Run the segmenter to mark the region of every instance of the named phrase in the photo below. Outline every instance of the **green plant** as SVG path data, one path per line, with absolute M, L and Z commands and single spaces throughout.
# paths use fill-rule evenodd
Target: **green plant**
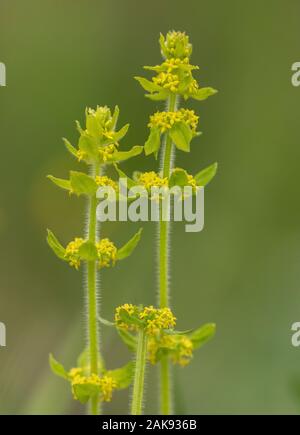
M 97 107 L 96 110 L 86 109 L 86 126 L 83 130 L 77 121 L 77 127 L 80 135 L 77 149 L 64 139 L 65 145 L 72 155 L 89 166 L 90 170 L 90 175 L 83 172 L 71 171 L 68 179 L 64 179 L 48 176 L 56 185 L 72 194 L 85 195 L 88 199 L 87 237 L 77 237 L 64 248 L 51 231 L 48 230 L 47 240 L 50 247 L 59 258 L 78 270 L 83 262 L 86 266 L 87 274 L 87 294 L 88 344 L 86 349 L 78 360 L 77 367 L 67 371 L 50 355 L 50 363 L 52 370 L 58 375 L 70 381 L 74 398 L 84 403 L 90 401 L 90 412 L 97 415 L 100 411 L 100 402 L 111 400 L 112 390 L 119 388 L 127 388 L 131 380 L 132 370 L 132 363 L 120 369 L 107 371 L 99 347 L 98 308 L 99 293 L 98 276 L 100 269 L 114 266 L 116 262 L 129 256 L 137 245 L 141 235 L 141 230 L 124 246 L 119 249 L 107 238 L 99 239 L 96 212 L 98 201 L 96 193 L 99 186 L 109 185 L 117 189 L 116 183 L 102 173 L 108 164 L 124 160 L 139 154 L 143 148 L 137 145 L 127 152 L 119 151 L 119 142 L 125 135 L 128 129 L 128 124 L 116 132 L 119 110 L 116 106 L 113 115 L 107 107 Z
M 175 329 L 176 319 L 170 308 L 169 267 L 169 220 L 164 217 L 163 204 L 166 188 L 179 187 L 180 199 L 184 198 L 188 186 L 191 197 L 212 180 L 217 170 L 216 162 L 193 176 L 181 168 L 173 168 L 175 148 L 189 153 L 191 140 L 201 135 L 197 130 L 199 118 L 192 109 L 179 108 L 179 102 L 192 98 L 201 101 L 216 93 L 212 87 L 200 88 L 193 76 L 193 71 L 199 68 L 190 64 L 192 47 L 186 34 L 179 32 L 169 32 L 166 37 L 160 35 L 160 47 L 164 59 L 161 65 L 145 68 L 156 73 L 152 80 L 135 77 L 147 92 L 150 100 L 167 102 L 167 110 L 151 115 L 149 124 L 150 132 L 144 147 L 136 146 L 125 152 L 119 151 L 119 141 L 126 135 L 128 124 L 116 132 L 116 127 L 119 111 L 117 106 L 113 114 L 107 107 L 86 110 L 86 129 L 77 124 L 80 135 L 77 149 L 64 139 L 67 149 L 79 160 L 90 166 L 90 174 L 72 171 L 68 180 L 49 176 L 55 184 L 71 193 L 87 196 L 89 203 L 87 237 L 74 239 L 64 248 L 51 231 L 48 231 L 48 243 L 57 256 L 77 269 L 84 263 L 87 270 L 87 281 L 89 341 L 87 347 L 79 358 L 76 367 L 68 371 L 50 355 L 50 364 L 54 372 L 71 383 L 74 398 L 91 405 L 91 414 L 99 413 L 101 401 L 110 401 L 115 389 L 127 388 L 133 379 L 133 394 L 131 414 L 141 414 L 143 409 L 145 374 L 147 361 L 160 366 L 160 414 L 172 414 L 172 406 L 170 364 L 185 366 L 192 360 L 193 351 L 201 347 L 215 335 L 215 324 L 207 324 L 195 330 L 179 331 Z M 97 275 L 100 269 L 114 266 L 115 262 L 130 256 L 140 239 L 141 230 L 123 247 L 119 249 L 108 239 L 99 239 L 97 225 L 96 210 L 100 200 L 97 194 L 99 187 L 108 187 L 114 191 L 117 200 L 121 200 L 123 195 L 119 189 L 120 185 L 102 173 L 108 164 L 113 164 L 120 179 L 126 178 L 128 188 L 143 187 L 147 197 L 159 205 L 158 223 L 159 227 L 159 289 L 158 308 L 125 304 L 116 309 L 114 322 L 105 321 L 98 313 L 97 298 Z M 135 361 L 115 370 L 106 369 L 99 347 L 98 321 L 105 325 L 115 327 L 123 341 L 135 355 Z M 161 156 L 161 171 L 137 172 L 130 178 L 120 169 L 118 163 L 141 153 L 143 149 L 146 155 Z M 168 203 L 167 216 L 171 211 L 172 204 Z M 159 189 L 153 194 L 153 188 Z
M 186 101 L 190 98 L 201 101 L 216 93 L 215 89 L 208 87 L 200 88 L 192 73 L 199 68 L 190 64 L 190 57 L 192 53 L 192 46 L 189 41 L 189 37 L 185 33 L 172 31 L 165 38 L 162 34 L 159 39 L 161 52 L 164 59 L 161 65 L 144 68 L 157 74 L 151 80 L 141 77 L 136 77 L 141 86 L 147 91 L 146 97 L 154 101 L 167 101 L 167 111 L 157 112 L 150 118 L 149 126 L 150 130 L 149 138 L 145 144 L 145 155 L 155 154 L 156 159 L 161 152 L 161 174 L 157 174 L 159 184 L 170 185 L 176 177 L 176 184 L 183 186 L 188 184 L 194 188 L 200 185 L 204 186 L 212 179 L 216 172 L 217 165 L 215 164 L 201 171 L 194 177 L 181 169 L 173 170 L 173 166 L 175 154 L 175 148 L 185 152 L 190 152 L 190 142 L 201 134 L 197 130 L 199 117 L 191 110 L 179 108 L 180 100 Z M 159 245 L 158 249 L 159 265 L 159 303 L 160 308 L 169 307 L 170 302 L 169 274 L 169 222 L 161 218 L 159 224 Z M 166 356 L 161 359 L 161 414 L 168 414 L 172 413 L 171 385 L 169 361 Z M 152 178 L 150 185 L 157 184 L 157 180 Z

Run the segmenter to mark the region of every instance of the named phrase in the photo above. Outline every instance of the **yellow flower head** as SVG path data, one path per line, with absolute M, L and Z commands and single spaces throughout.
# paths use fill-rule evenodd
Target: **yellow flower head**
M 153 82 L 158 85 L 164 88 L 165 89 L 169 90 L 175 94 L 178 90 L 178 86 L 180 82 L 180 79 L 178 75 L 170 72 L 166 72 L 162 71 L 155 77 L 153 77 Z M 167 67 L 167 70 L 169 70 L 169 67 Z
M 87 153 L 82 150 L 78 149 L 77 152 L 77 157 L 79 162 L 86 159 L 87 157 Z
M 107 402 L 111 401 L 112 397 L 112 394 L 114 390 L 117 386 L 117 382 L 111 377 L 106 375 L 100 378 L 100 384 L 102 395 L 102 400 Z
M 156 309 L 152 306 L 141 308 L 131 304 L 126 304 L 116 309 L 115 320 L 117 327 L 127 330 L 136 330 L 142 327 L 148 335 L 153 335 L 158 334 L 165 329 L 171 329 L 175 327 L 176 323 L 176 319 L 169 308 Z
M 167 178 L 163 178 L 161 177 L 153 171 L 149 172 L 146 172 L 141 174 L 138 179 L 138 182 L 147 189 L 151 189 L 151 187 L 159 187 L 168 186 L 168 180 Z
M 167 32 L 166 39 L 162 34 L 160 37 L 160 43 L 162 55 L 166 58 L 176 58 L 183 59 L 190 56 L 192 52 L 192 46 L 189 42 L 189 37 L 183 32 L 173 31 Z
M 155 127 L 159 128 L 162 135 L 166 131 L 172 128 L 173 125 L 180 122 L 183 122 L 190 127 L 194 134 L 195 133 L 198 125 L 199 118 L 193 110 L 183 109 L 178 110 L 180 111 L 172 112 L 156 112 L 154 115 L 150 116 L 150 121 L 148 125 L 150 128 Z
M 115 144 L 109 144 L 99 149 L 99 153 L 103 163 L 109 162 L 113 157 L 113 155 L 117 148 L 118 144 L 114 143 Z
M 105 186 L 109 186 L 113 188 L 117 193 L 118 189 L 118 184 L 110 178 L 106 176 L 97 176 L 96 175 L 95 180 L 97 184 L 97 185 L 102 187 Z
M 170 357 L 171 361 L 175 364 L 177 364 L 183 367 L 187 365 L 190 361 L 193 355 L 193 345 L 191 340 L 186 336 L 161 334 L 160 336 L 154 336 L 149 339 L 148 348 L 148 355 L 149 359 L 152 364 L 156 364 L 159 360 L 161 352 L 167 353 Z
M 117 386 L 117 382 L 111 377 L 106 375 L 102 376 L 98 376 L 97 374 L 93 374 L 88 376 L 83 375 L 85 369 L 81 368 L 72 368 L 68 373 L 70 380 L 72 389 L 73 397 L 77 399 L 76 390 L 74 387 L 78 385 L 82 385 L 86 384 L 93 385 L 99 388 L 99 395 L 101 394 L 102 401 L 110 402 L 112 398 L 112 394 L 114 390 Z
M 114 266 L 116 261 L 117 255 L 117 249 L 113 242 L 112 242 L 107 238 L 105 238 L 96 243 L 96 246 L 99 258 L 99 268 Z
M 81 238 L 75 238 L 73 242 L 72 240 L 66 247 L 65 252 L 65 257 L 71 266 L 75 267 L 77 271 L 80 265 L 79 249 L 84 242 L 85 241 Z
M 130 304 L 126 303 L 121 306 L 117 307 L 115 313 L 115 322 L 118 328 L 120 328 L 126 330 L 136 330 L 138 326 L 134 323 L 130 322 L 131 317 L 132 318 L 137 318 L 139 314 L 139 310 L 137 306 Z
M 198 188 L 197 187 L 197 183 L 195 179 L 192 175 L 189 174 L 187 175 L 188 179 L 188 184 L 194 189 Z
M 112 115 L 110 109 L 106 106 L 100 107 L 99 105 L 96 109 L 86 108 L 86 133 L 93 137 L 97 137 L 100 135 L 102 135 L 108 139 L 112 139 L 113 127 L 113 120 Z

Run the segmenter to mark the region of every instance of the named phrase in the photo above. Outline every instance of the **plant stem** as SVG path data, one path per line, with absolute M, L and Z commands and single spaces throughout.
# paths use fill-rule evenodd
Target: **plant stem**
M 144 388 L 145 374 L 147 351 L 147 336 L 144 329 L 140 329 L 138 333 L 137 349 L 136 356 L 135 374 L 134 379 L 133 396 L 131 410 L 131 415 L 142 415 L 143 402 Z
M 171 388 L 170 381 L 171 383 L 170 374 L 170 368 L 169 361 L 167 356 L 164 356 L 161 361 L 161 368 L 160 366 L 161 374 L 161 414 L 164 415 L 169 415 L 171 412 Z
M 159 304 L 161 308 L 168 307 L 169 305 L 169 285 L 168 281 L 169 277 L 169 254 L 168 250 L 169 244 L 169 222 L 162 219 L 162 210 L 159 225 Z M 171 412 L 171 389 L 170 368 L 168 358 L 163 358 L 161 362 L 160 371 L 161 395 L 160 402 L 162 415 L 169 415 Z M 169 178 L 172 164 L 172 157 L 173 147 L 172 140 L 167 133 L 164 150 L 162 167 L 163 177 Z M 169 99 L 168 104 L 168 111 L 176 111 L 176 95 L 172 95 Z
M 97 320 L 98 316 L 97 297 L 97 268 L 96 261 L 89 261 L 87 265 L 88 298 L 88 324 L 89 346 L 90 368 L 90 374 L 98 374 L 98 356 L 99 352 L 98 345 L 98 329 Z M 90 198 L 89 209 L 88 236 L 88 240 L 95 245 L 96 240 L 97 224 L 96 215 L 97 201 L 96 194 Z M 92 415 L 98 415 L 100 412 L 99 397 L 96 396 L 91 399 L 91 404 L 90 411 Z M 99 167 L 95 167 L 94 171 L 96 175 L 99 171 Z

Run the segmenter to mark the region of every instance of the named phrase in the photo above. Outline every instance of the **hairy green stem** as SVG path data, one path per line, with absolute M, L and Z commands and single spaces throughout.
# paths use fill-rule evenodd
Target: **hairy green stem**
M 89 346 L 90 368 L 90 374 L 98 374 L 99 361 L 98 360 L 99 351 L 98 344 L 99 337 L 98 336 L 98 321 L 97 292 L 97 268 L 96 261 L 89 261 L 87 265 L 88 298 L 88 326 Z M 89 207 L 88 236 L 88 240 L 95 245 L 96 240 L 97 226 L 96 214 L 97 202 L 96 194 L 90 198 Z M 90 411 L 92 415 L 98 415 L 100 412 L 100 408 L 99 397 L 96 396 L 91 399 Z M 99 173 L 99 168 L 97 165 L 94 169 L 95 174 Z
M 142 415 L 143 403 L 144 390 L 145 374 L 146 365 L 147 349 L 147 336 L 144 329 L 140 329 L 138 333 L 137 349 L 136 353 L 135 374 L 134 379 L 133 394 L 131 410 L 131 415 Z
M 169 222 L 162 219 L 162 210 L 159 225 L 159 304 L 161 308 L 168 307 L 169 305 L 169 254 L 168 250 L 169 244 Z M 161 415 L 167 415 L 171 414 L 171 389 L 170 368 L 168 358 L 162 358 L 160 369 L 160 395 Z M 173 146 L 171 137 L 167 133 L 164 150 L 162 166 L 163 176 L 169 178 L 172 164 L 172 158 Z M 168 107 L 169 111 L 176 111 L 176 95 L 169 98 Z

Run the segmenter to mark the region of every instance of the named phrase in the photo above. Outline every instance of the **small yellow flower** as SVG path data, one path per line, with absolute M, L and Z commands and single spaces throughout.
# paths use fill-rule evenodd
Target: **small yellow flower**
M 117 145 L 117 144 L 113 143 L 115 144 L 111 144 L 104 146 L 105 147 L 99 149 L 99 153 L 104 163 L 111 160 L 115 151 L 116 151 Z
M 96 243 L 96 246 L 99 258 L 99 263 L 98 263 L 100 268 L 114 266 L 116 261 L 117 253 L 117 249 L 115 245 L 107 238 L 105 238 Z
M 152 81 L 156 84 L 163 87 L 165 89 L 169 90 L 175 94 L 178 90 L 178 86 L 180 82 L 180 79 L 178 75 L 170 72 L 161 72 L 155 77 L 153 77 Z M 167 67 L 169 71 L 169 69 L 171 68 Z
M 192 47 L 189 42 L 189 38 L 185 32 L 173 31 L 167 32 L 166 38 L 161 35 L 160 42 L 163 55 L 167 58 L 171 58 L 175 56 L 178 58 L 183 59 L 190 56 L 192 52 Z
M 197 187 L 197 183 L 194 177 L 193 176 L 188 174 L 188 182 L 190 186 L 194 189 L 198 188 Z
M 149 128 L 156 127 L 160 129 L 161 134 L 168 130 L 172 128 L 175 123 L 183 122 L 187 124 L 195 134 L 198 124 L 199 118 L 193 110 L 183 109 L 178 110 L 180 111 L 172 112 L 156 112 L 154 115 L 150 116 L 150 121 L 148 125 Z
M 79 385 L 90 384 L 99 387 L 99 395 L 101 392 L 102 400 L 107 402 L 111 401 L 112 397 L 113 390 L 117 388 L 117 383 L 112 377 L 105 375 L 101 377 L 96 374 L 92 374 L 88 376 L 83 376 L 84 370 L 83 368 L 72 368 L 68 374 L 70 378 L 72 390 L 73 395 L 75 399 L 77 399 L 75 390 L 73 386 Z
M 77 157 L 79 162 L 87 158 L 87 154 L 83 151 L 79 149 L 78 151 L 77 149 Z
M 158 362 L 159 352 L 160 350 L 164 350 L 169 355 L 171 360 L 173 364 L 177 364 L 183 367 L 187 365 L 191 361 L 193 354 L 193 345 L 191 340 L 187 336 L 171 335 L 162 334 L 159 336 L 154 336 L 149 339 L 148 348 L 148 356 L 149 360 L 152 364 L 156 364 Z
M 102 187 L 105 186 L 109 186 L 113 188 L 117 193 L 118 189 L 118 184 L 110 178 L 106 176 L 96 176 L 95 179 L 97 185 Z
M 97 109 L 86 108 L 86 129 L 84 133 L 91 137 L 101 141 L 102 144 L 112 142 L 114 137 L 114 132 L 113 117 L 110 109 L 106 106 L 97 106 Z
M 171 329 L 175 327 L 176 323 L 176 319 L 170 309 L 168 308 L 157 309 L 152 306 L 141 308 L 131 304 L 126 304 L 116 309 L 115 320 L 117 327 L 127 330 L 136 330 L 142 327 L 149 336 L 158 334 L 165 329 Z
M 70 265 L 71 266 L 75 267 L 77 271 L 80 265 L 80 258 L 78 254 L 79 253 L 79 249 L 84 242 L 84 239 L 80 238 L 75 238 L 73 242 L 72 240 L 67 246 L 65 250 L 65 256 Z
M 121 306 L 117 307 L 115 313 L 115 322 L 118 328 L 124 329 L 127 330 L 136 330 L 137 328 L 136 324 L 134 324 L 129 322 L 125 323 L 123 320 L 123 316 L 122 315 L 123 313 L 127 314 L 130 319 L 131 316 L 135 316 L 137 317 L 139 313 L 139 311 L 138 307 L 132 304 L 130 304 L 126 303 Z
M 100 378 L 100 384 L 102 395 L 102 400 L 107 402 L 111 401 L 112 398 L 112 394 L 114 390 L 117 386 L 117 382 L 111 377 L 106 375 Z
M 163 178 L 161 177 L 153 171 L 149 172 L 146 172 L 140 175 L 138 179 L 138 182 L 147 189 L 151 189 L 151 187 L 159 187 L 168 186 L 168 178 Z

